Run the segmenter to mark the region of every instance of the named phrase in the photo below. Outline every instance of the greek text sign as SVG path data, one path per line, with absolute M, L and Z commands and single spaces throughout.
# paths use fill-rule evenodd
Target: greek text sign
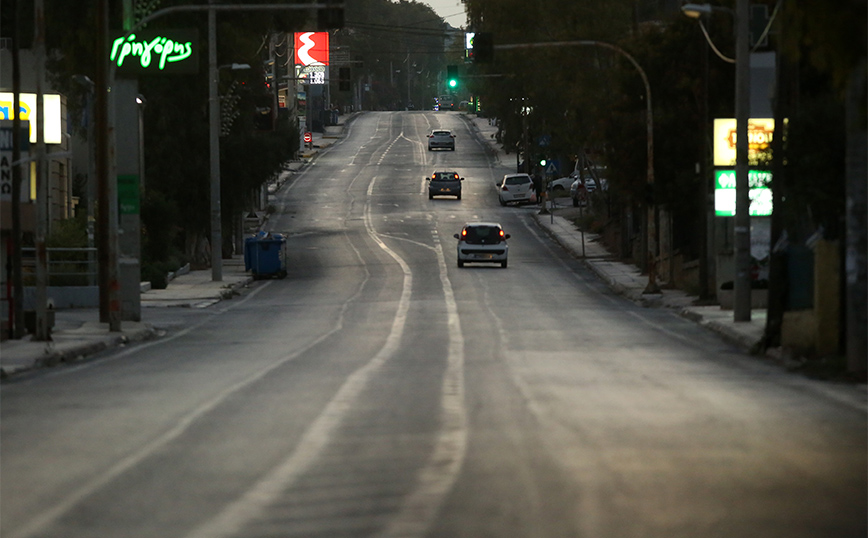
M 117 73 L 134 74 L 196 74 L 198 70 L 198 52 L 199 48 L 198 33 L 195 29 L 179 29 L 171 30 L 165 29 L 150 31 L 142 30 L 130 35 L 125 40 L 122 36 L 113 40 L 110 52 L 110 60 L 117 68 Z
M 737 124 L 735 119 L 729 118 L 716 118 L 714 122 L 714 166 L 734 166 L 736 162 L 736 138 Z M 774 132 L 774 120 L 769 118 L 751 118 L 748 122 L 748 159 L 750 163 L 756 163 L 759 156 L 770 148 Z
M 0 200 L 7 201 L 12 201 L 13 181 L 12 168 L 13 148 L 13 129 L 11 120 L 10 122 L 3 121 L 0 130 Z M 19 136 L 21 157 L 25 159 L 29 156 L 28 128 L 25 121 L 20 130 Z M 22 186 L 20 200 L 27 203 L 30 199 L 28 190 L 23 183 L 29 170 L 29 166 L 22 166 L 20 179 Z

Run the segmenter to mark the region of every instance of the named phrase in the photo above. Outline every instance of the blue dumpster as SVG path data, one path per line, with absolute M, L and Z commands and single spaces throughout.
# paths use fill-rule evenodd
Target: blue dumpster
M 245 238 L 244 245 L 244 255 L 245 269 L 252 272 L 254 279 L 270 278 L 274 277 L 285 278 L 287 274 L 286 257 L 286 240 L 283 235 L 261 232 L 251 237 Z

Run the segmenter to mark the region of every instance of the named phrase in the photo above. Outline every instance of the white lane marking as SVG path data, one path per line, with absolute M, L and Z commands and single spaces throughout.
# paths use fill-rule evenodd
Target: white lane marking
M 351 374 L 322 412 L 305 432 L 299 443 L 287 459 L 268 474 L 237 500 L 228 506 L 218 515 L 188 534 L 186 538 L 221 538 L 240 533 L 244 526 L 257 517 L 304 472 L 312 465 L 355 404 L 360 394 L 379 370 L 398 350 L 406 323 L 412 288 L 412 273 L 407 263 L 380 239 L 373 227 L 370 201 L 377 178 L 373 178 L 368 187 L 364 218 L 367 233 L 375 243 L 398 263 L 404 275 L 401 295 L 391 329 L 384 345 L 370 361 Z
M 448 277 L 445 258 L 439 238 L 435 236 L 434 240 L 438 261 L 441 283 L 444 293 L 447 312 L 447 324 L 449 335 L 448 358 L 441 391 L 441 427 L 432 456 L 418 474 L 416 486 L 406 498 L 397 516 L 392 520 L 381 535 L 385 537 L 421 537 L 427 534 L 446 496 L 452 488 L 462 467 L 465 458 L 468 435 L 464 377 L 464 342 L 459 315 L 451 283 Z
M 9 538 L 27 538 L 41 533 L 80 502 L 160 450 L 187 431 L 195 422 L 215 409 L 234 394 L 259 381 L 272 372 L 329 338 L 343 328 L 343 320 L 349 305 L 359 297 L 370 277 L 367 273 L 356 291 L 342 306 L 340 314 L 333 327 L 306 346 L 290 354 L 271 365 L 224 389 L 182 418 L 170 429 L 112 465 L 106 470 L 76 489 L 49 509 L 43 512 L 10 535 Z M 168 342 L 202 326 L 205 321 L 164 340 L 152 343 L 153 345 Z M 145 348 L 139 347 L 128 352 L 132 353 Z M 362 256 L 355 250 L 360 260 Z
M 498 316 L 492 304 L 490 285 L 483 278 L 483 305 L 495 323 L 499 341 L 503 348 L 501 354 L 509 376 L 529 411 L 539 423 L 560 432 L 565 429 L 564 425 L 553 419 L 551 414 L 538 399 L 534 397 L 533 390 L 521 373 L 520 352 L 512 352 L 509 347 L 511 339 L 510 332 L 506 330 L 503 320 Z M 577 518 L 581 536 L 602 536 L 599 517 L 604 511 L 602 505 L 601 480 L 598 473 L 590 469 L 581 478 L 582 494 L 578 503 Z M 535 494 L 531 501 L 536 508 L 542 506 L 542 501 Z M 564 455 L 552 452 L 556 462 Z M 533 514 L 540 514 L 541 510 L 535 509 Z M 539 523 L 535 517 L 531 521 L 535 524 Z M 568 432 L 568 436 L 574 436 L 574 432 Z

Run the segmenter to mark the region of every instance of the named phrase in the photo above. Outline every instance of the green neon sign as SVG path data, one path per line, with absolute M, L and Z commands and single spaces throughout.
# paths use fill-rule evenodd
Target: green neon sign
M 772 191 L 768 186 L 772 178 L 771 172 L 758 170 L 749 170 L 748 174 L 750 205 L 749 216 L 770 216 L 773 210 Z M 735 216 L 736 210 L 736 184 L 735 171 L 731 169 L 716 169 L 715 174 L 715 216 Z
M 141 31 L 125 37 L 121 36 L 113 40 L 110 53 L 110 60 L 116 67 L 118 73 L 135 74 L 194 74 L 198 72 L 198 32 L 193 29 L 177 30 Z

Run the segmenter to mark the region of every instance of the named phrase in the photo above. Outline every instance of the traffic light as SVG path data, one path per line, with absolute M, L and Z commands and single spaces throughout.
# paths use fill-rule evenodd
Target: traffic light
M 458 65 L 447 65 L 447 86 L 451 89 L 456 89 L 458 86 Z
M 472 58 L 474 63 L 485 63 L 493 61 L 494 53 L 494 45 L 493 34 L 489 32 L 477 32 L 473 38 L 473 53 Z

